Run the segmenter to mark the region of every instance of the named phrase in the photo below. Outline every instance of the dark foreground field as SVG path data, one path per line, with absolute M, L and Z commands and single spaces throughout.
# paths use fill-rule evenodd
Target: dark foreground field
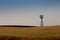
M 40 27 L 35 27 L 37 26 L 33 27 L 9 27 L 3 26 L 5 27 L 0 26 L 0 40 L 60 40 L 60 26 L 52 26 Z
M 1 35 L 0 40 L 60 40 L 60 37 L 54 38 L 55 37 L 51 38 L 46 37 L 48 38 L 35 38 L 23 37 L 25 38 L 21 37 L 16 37 L 10 36 L 12 37 L 8 36 L 4 36 L 2 37 Z

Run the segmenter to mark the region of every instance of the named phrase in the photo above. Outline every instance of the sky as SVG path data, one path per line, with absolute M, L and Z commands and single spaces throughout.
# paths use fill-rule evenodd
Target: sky
M 58 25 L 60 25 L 60 17 L 59 19 L 60 15 L 60 0 L 0 0 L 0 25 L 29 25 L 36 26 L 40 26 L 40 20 L 41 22 L 40 15 L 44 15 L 44 20 L 43 18 L 44 24 L 45 26 Z

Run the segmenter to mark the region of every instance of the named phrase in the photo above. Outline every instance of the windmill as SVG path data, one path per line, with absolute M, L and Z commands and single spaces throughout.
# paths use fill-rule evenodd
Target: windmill
M 40 15 L 41 21 L 41 22 L 40 26 L 43 27 L 43 15 Z

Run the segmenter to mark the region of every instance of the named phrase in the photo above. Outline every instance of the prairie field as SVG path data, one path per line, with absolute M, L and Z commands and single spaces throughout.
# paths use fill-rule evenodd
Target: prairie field
M 45 26 L 43 27 L 37 26 L 35 27 L 0 27 L 0 40 L 60 40 L 60 26 Z

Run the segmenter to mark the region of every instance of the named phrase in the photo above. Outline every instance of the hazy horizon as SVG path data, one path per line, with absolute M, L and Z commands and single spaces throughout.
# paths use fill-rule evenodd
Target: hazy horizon
M 40 24 L 40 18 L 39 17 L 41 14 L 44 15 L 44 24 L 45 26 L 52 25 L 60 25 L 60 17 L 59 19 L 60 15 L 60 0 L 0 0 L 0 25 L 30 25 L 39 26 Z

